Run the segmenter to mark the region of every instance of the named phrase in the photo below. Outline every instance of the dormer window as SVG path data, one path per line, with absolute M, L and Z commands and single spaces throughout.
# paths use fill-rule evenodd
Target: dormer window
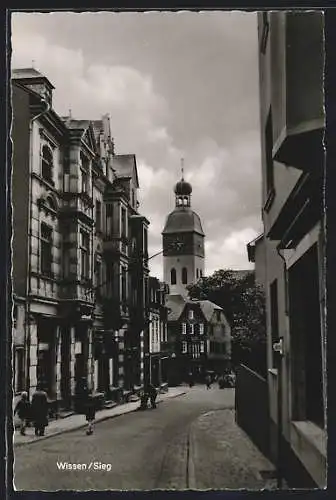
M 52 184 L 53 157 L 53 154 L 51 149 L 46 145 L 44 145 L 42 149 L 42 169 L 41 167 L 42 178 Z
M 194 312 L 191 308 L 191 310 L 189 310 L 188 314 L 188 318 L 191 320 L 195 319 L 194 318 Z

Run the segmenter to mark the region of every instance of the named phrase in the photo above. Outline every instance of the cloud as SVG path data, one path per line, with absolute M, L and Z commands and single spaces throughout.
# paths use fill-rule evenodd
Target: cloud
M 67 115 L 70 109 L 75 118 L 98 119 L 102 114 L 109 113 L 117 153 L 136 153 L 140 185 L 140 210 L 151 222 L 149 232 L 149 254 L 153 255 L 161 249 L 161 234 L 167 214 L 175 207 L 174 185 L 180 177 L 180 159 L 185 157 L 185 178 L 192 183 L 192 208 L 200 215 L 206 236 L 206 266 L 209 273 L 218 268 L 249 268 L 245 244 L 261 231 L 261 178 L 258 98 L 256 22 L 254 14 L 238 13 L 189 13 L 179 14 L 69 14 L 65 13 L 39 14 L 15 13 L 12 24 L 12 67 L 30 67 L 34 58 L 36 68 L 47 76 L 54 85 L 54 108 L 59 115 Z M 150 260 L 151 271 L 162 278 L 162 255 Z

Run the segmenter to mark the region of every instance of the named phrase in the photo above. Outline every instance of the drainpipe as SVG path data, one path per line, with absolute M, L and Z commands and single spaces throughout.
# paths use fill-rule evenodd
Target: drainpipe
M 26 321 L 24 337 L 24 344 L 26 347 L 25 359 L 26 377 L 26 388 L 29 394 L 30 388 L 30 345 L 31 341 L 30 334 L 30 305 L 31 283 L 31 259 L 32 237 L 31 233 L 32 229 L 31 219 L 33 202 L 32 195 L 32 182 L 33 160 L 33 125 L 35 121 L 50 110 L 51 106 L 44 96 L 40 100 L 46 106 L 44 110 L 32 118 L 29 123 L 29 172 L 28 195 L 28 226 L 27 265 L 26 290 Z
M 283 455 L 282 451 L 283 429 L 283 410 L 282 412 L 283 387 L 282 378 L 283 374 L 282 363 L 284 354 L 283 343 L 283 336 L 281 335 L 278 342 L 274 343 L 272 347 L 273 351 L 277 354 L 278 382 L 277 393 L 277 419 L 278 423 L 277 430 L 277 488 L 282 490 L 283 484 Z M 285 292 L 285 313 L 288 314 L 287 305 L 287 270 L 285 258 L 280 251 L 281 241 L 276 249 L 279 256 L 284 264 Z

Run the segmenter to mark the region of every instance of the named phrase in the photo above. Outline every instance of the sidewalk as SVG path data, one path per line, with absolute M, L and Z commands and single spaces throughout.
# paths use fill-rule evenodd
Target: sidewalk
M 14 447 L 18 447 L 27 444 L 50 438 L 59 434 L 72 431 L 76 429 L 83 428 L 87 425 L 84 415 L 76 414 L 65 418 L 51 421 L 46 429 L 46 436 L 36 437 L 34 434 L 34 428 L 28 427 L 26 431 L 27 435 L 22 436 L 18 430 L 14 433 L 13 440 Z M 105 409 L 97 412 L 95 420 L 96 423 L 125 414 L 136 411 L 140 405 L 140 399 L 139 401 L 122 404 L 110 409 Z M 157 403 L 160 403 L 168 399 L 180 396 L 187 393 L 188 388 L 184 387 L 170 387 L 168 393 L 158 394 Z

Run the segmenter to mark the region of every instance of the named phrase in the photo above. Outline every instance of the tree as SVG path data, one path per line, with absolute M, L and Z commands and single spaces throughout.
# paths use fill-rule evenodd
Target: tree
M 232 344 L 232 363 L 236 366 L 242 362 L 265 377 L 267 368 L 266 355 L 266 334 L 265 301 L 264 293 L 261 287 L 256 284 L 254 271 L 217 270 L 211 276 L 202 278 L 196 283 L 188 286 L 189 298 L 200 300 L 209 300 L 223 308 L 225 315 L 231 326 Z

